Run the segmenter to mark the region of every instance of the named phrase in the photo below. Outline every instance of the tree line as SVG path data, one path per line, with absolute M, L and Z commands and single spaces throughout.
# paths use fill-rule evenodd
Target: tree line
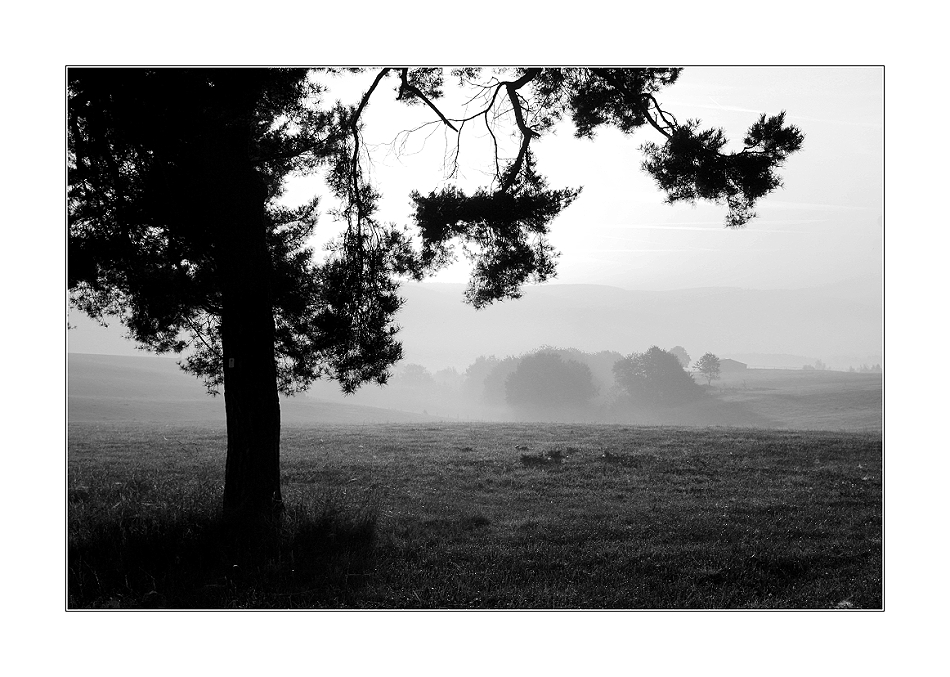
M 430 392 L 437 398 L 459 397 L 462 402 L 498 413 L 505 410 L 521 419 L 551 419 L 591 416 L 603 411 L 634 407 L 675 406 L 703 397 L 704 391 L 695 380 L 698 375 L 709 383 L 719 377 L 719 358 L 709 352 L 695 362 L 692 371 L 687 370 L 690 358 L 680 346 L 667 351 L 655 346 L 642 353 L 635 352 L 625 356 L 615 351 L 586 352 L 571 348 L 555 348 L 546 346 L 519 356 L 480 356 L 462 373 L 450 368 L 432 373 L 419 364 L 406 365 L 397 371 L 391 382 L 393 387 L 421 393 Z

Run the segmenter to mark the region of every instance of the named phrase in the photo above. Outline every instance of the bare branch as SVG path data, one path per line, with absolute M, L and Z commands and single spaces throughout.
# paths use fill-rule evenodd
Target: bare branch
M 372 84 L 362 98 L 351 122 L 351 130 L 354 141 L 354 147 L 352 157 L 352 179 L 353 201 L 357 210 L 357 226 L 362 222 L 363 212 L 363 206 L 360 194 L 359 178 L 360 174 L 359 167 L 359 149 L 360 143 L 359 120 L 371 96 L 382 79 L 392 69 L 384 67 L 377 75 Z
M 671 131 L 675 131 L 678 126 L 676 119 L 670 114 L 663 110 L 654 96 L 650 94 L 647 95 L 658 115 L 662 119 L 665 124 L 665 128 L 661 128 L 659 124 L 649 113 L 649 106 L 644 110 L 645 116 L 652 126 L 667 138 L 671 138 Z M 667 117 L 669 115 L 673 122 Z
M 212 353 L 220 356 L 220 352 L 216 348 L 209 344 L 200 328 L 196 326 L 190 317 L 185 317 L 186 321 L 189 325 L 194 336 L 198 338 L 203 345 Z M 206 322 L 206 326 L 210 329 L 210 319 Z
M 449 176 L 456 177 L 459 171 L 459 161 L 461 148 L 462 130 L 465 124 L 463 121 L 457 131 L 457 136 L 456 147 L 452 165 L 452 170 Z
M 493 92 L 492 96 L 485 108 L 465 118 L 451 118 L 452 121 L 464 124 L 466 122 L 471 121 L 478 117 L 487 115 L 494 106 L 498 93 L 504 84 L 505 83 L 499 83 L 499 84 L 492 86 Z M 477 97 L 474 97 L 467 102 L 469 103 Z M 489 89 L 489 87 L 485 87 L 484 89 Z
M 454 131 L 458 133 L 459 131 L 425 95 L 421 90 L 408 82 L 408 68 L 401 69 L 401 76 L 400 95 L 404 89 L 410 92 L 421 99 L 425 103 L 438 115 L 442 122 Z
M 496 177 L 500 175 L 500 169 L 498 155 L 499 154 L 497 137 L 495 135 L 488 118 L 488 109 L 484 113 L 484 119 L 486 128 L 492 139 L 494 147 L 494 157 Z
M 466 122 L 482 117 L 492 138 L 495 151 L 495 177 L 501 180 L 501 169 L 498 154 L 499 150 L 498 141 L 491 127 L 490 116 L 495 108 L 499 93 L 504 90 L 511 104 L 511 108 L 494 112 L 494 118 L 513 112 L 522 138 L 518 154 L 510 169 L 510 174 L 501 186 L 501 190 L 508 190 L 524 162 L 531 140 L 540 135 L 526 123 L 525 111 L 531 112 L 527 102 L 517 91 L 537 77 L 542 70 L 538 68 L 527 69 L 517 80 L 507 81 L 497 81 L 489 85 L 478 84 L 487 100 L 485 107 L 467 117 L 449 118 L 408 79 L 408 68 L 400 68 L 400 96 L 407 92 L 423 101 L 430 109 L 436 113 L 442 123 L 456 133 L 458 141 L 451 165 L 451 175 L 455 175 L 458 171 L 462 130 Z M 467 103 L 474 101 L 479 95 L 471 97 Z M 357 132 L 354 128 L 354 137 Z M 491 96 L 487 98 L 490 90 Z
M 510 187 L 522 165 L 532 138 L 539 135 L 535 131 L 528 127 L 524 119 L 522 104 L 517 90 L 535 78 L 541 72 L 540 68 L 528 69 L 522 77 L 515 81 L 506 83 L 507 96 L 511 102 L 517 125 L 522 134 L 522 141 L 517 158 L 511 168 L 509 175 L 501 187 L 504 192 Z

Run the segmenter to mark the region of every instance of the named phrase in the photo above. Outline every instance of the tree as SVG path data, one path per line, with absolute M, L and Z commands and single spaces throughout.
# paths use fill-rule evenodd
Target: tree
M 401 384 L 411 387 L 420 388 L 430 388 L 435 385 L 435 381 L 431 373 L 422 365 L 411 363 L 403 366 L 393 378 L 394 382 L 398 380 Z
M 677 357 L 668 351 L 653 346 L 644 353 L 634 353 L 614 364 L 615 381 L 636 401 L 652 404 L 670 405 L 684 402 L 694 398 L 698 395 L 697 387 L 690 374 L 686 372 Z
M 716 380 L 720 378 L 720 359 L 714 354 L 707 352 L 695 363 L 695 368 L 703 377 L 707 379 L 707 385 L 710 385 L 712 380 Z
M 600 394 L 604 394 L 614 386 L 613 367 L 617 360 L 622 359 L 622 354 L 612 351 L 601 351 L 597 353 L 588 353 L 575 348 L 560 348 L 544 345 L 533 352 L 543 352 L 558 355 L 564 360 L 570 360 L 587 366 L 590 370 L 594 385 Z
M 291 214 L 270 206 L 289 170 L 313 167 L 335 131 L 334 115 L 311 112 L 302 104 L 309 90 L 305 72 L 276 70 L 69 70 L 69 282 L 74 304 L 94 317 L 117 315 L 137 342 L 159 353 L 195 348 L 183 365 L 204 378 L 211 392 L 224 388 L 228 435 L 224 504 L 229 515 L 269 515 L 280 509 L 278 391 L 305 387 L 329 362 L 339 367 L 340 375 L 352 383 L 363 372 L 379 376 L 384 365 L 399 354 L 394 342 L 378 343 L 351 366 L 338 358 L 344 334 L 357 323 L 317 298 L 336 299 L 342 294 L 339 271 L 315 269 L 301 246 L 313 227 L 315 204 Z M 373 305 L 383 312 L 395 303 L 395 296 L 383 293 Z M 305 130 L 294 138 L 286 132 L 292 123 Z
M 520 362 L 520 357 L 506 356 L 494 364 L 491 370 L 486 376 L 483 383 L 482 398 L 482 403 L 493 407 L 503 407 L 506 403 L 506 385 L 508 377 L 516 370 Z
M 573 360 L 568 360 L 555 353 L 544 351 L 522 357 L 518 362 L 517 368 L 505 380 L 505 400 L 512 407 L 534 413 L 555 415 L 583 409 L 597 393 L 590 368 L 586 365 Z
M 466 299 L 476 307 L 518 296 L 525 282 L 543 282 L 554 276 L 556 253 L 547 240 L 550 222 L 579 196 L 579 188 L 552 189 L 538 172 L 531 145 L 567 116 L 573 121 L 577 138 L 590 138 L 605 124 L 629 134 L 644 126 L 654 129 L 664 141 L 644 143 L 644 166 L 671 201 L 709 200 L 727 207 L 726 226 L 738 227 L 750 221 L 756 201 L 782 184 L 775 171 L 803 144 L 803 134 L 779 115 L 761 115 L 744 136 L 741 150 L 727 152 L 723 130 L 701 129 L 698 120 L 681 122 L 658 101 L 660 91 L 676 82 L 680 69 L 454 69 L 450 78 L 473 92 L 465 117 L 448 117 L 439 107 L 447 77 L 439 68 L 384 68 L 374 73 L 358 104 L 323 104 L 319 82 L 337 71 L 292 69 L 74 69 L 68 71 L 68 248 L 71 303 L 96 318 L 118 317 L 135 341 L 156 352 L 188 353 L 181 366 L 203 379 L 211 392 L 224 391 L 228 442 L 223 507 L 231 518 L 258 520 L 280 514 L 279 452 L 280 418 L 278 393 L 297 393 L 321 376 L 336 379 L 347 392 L 370 380 L 384 384 L 401 353 L 393 318 L 400 305 L 399 282 L 408 277 L 419 279 L 454 260 L 456 244 L 473 261 Z M 494 144 L 493 171 L 487 185 L 468 193 L 453 184 L 427 194 L 412 192 L 414 229 L 381 223 L 377 216 L 380 193 L 368 173 L 369 152 L 362 136 L 364 112 L 384 81 L 394 84 L 396 100 L 423 108 L 460 140 L 464 131 L 483 124 Z M 322 172 L 336 205 L 330 213 L 342 226 L 325 262 L 316 262 L 306 244 L 318 217 L 318 200 L 292 211 L 276 204 L 289 174 Z M 449 162 L 449 181 L 459 176 L 460 142 Z
M 494 356 L 487 357 L 483 356 L 478 356 L 475 361 L 466 368 L 462 390 L 466 397 L 473 402 L 482 403 L 485 399 L 485 381 L 500 361 Z
M 677 357 L 684 369 L 688 368 L 690 361 L 690 357 L 686 351 L 682 346 L 676 346 L 668 351 Z
M 447 367 L 438 371 L 433 375 L 433 379 L 437 385 L 458 391 L 464 382 L 464 377 L 453 367 Z

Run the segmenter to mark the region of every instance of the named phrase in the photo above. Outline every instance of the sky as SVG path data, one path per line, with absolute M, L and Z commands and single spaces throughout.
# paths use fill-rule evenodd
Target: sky
M 599 284 L 634 290 L 664 290 L 724 287 L 765 290 L 810 288 L 845 282 L 850 299 L 881 309 L 883 288 L 883 71 L 879 68 L 783 67 L 695 67 L 685 69 L 677 83 L 663 92 L 660 101 L 680 120 L 699 117 L 705 126 L 720 126 L 736 144 L 760 113 L 787 112 L 787 120 L 805 132 L 804 147 L 780 170 L 785 185 L 759 203 L 758 217 L 742 230 L 724 228 L 725 208 L 711 203 L 668 205 L 650 177 L 640 169 L 642 143 L 662 139 L 649 127 L 627 136 L 613 129 L 601 129 L 592 141 L 575 139 L 569 120 L 537 144 L 537 166 L 553 187 L 584 186 L 580 197 L 553 222 L 550 241 L 560 251 L 557 278 L 548 284 Z M 372 151 L 371 173 L 383 195 L 380 220 L 409 224 L 409 193 L 415 189 L 425 192 L 445 184 L 444 159 L 452 137 L 438 124 L 404 138 L 398 133 L 434 119 L 433 113 L 423 106 L 410 107 L 394 102 L 394 78 L 381 83 L 365 113 L 365 142 Z M 70 352 L 140 354 L 118 326 L 107 332 L 77 313 L 71 313 Z M 288 206 L 306 202 L 316 194 L 324 195 L 313 245 L 317 251 L 342 228 L 327 212 L 333 205 L 319 176 L 290 178 L 283 200 Z M 487 182 L 491 152 L 483 126 L 463 136 L 459 183 L 468 190 Z M 332 82 L 325 100 L 357 101 L 376 75 L 372 70 Z M 467 282 L 469 263 L 463 259 L 428 280 L 435 282 Z M 442 109 L 458 117 L 464 107 L 448 90 Z M 855 320 L 853 343 L 865 343 L 866 328 Z M 765 346 L 760 352 L 797 352 L 788 347 Z M 405 140 L 400 154 L 393 152 L 392 139 Z
M 681 120 L 698 117 L 706 126 L 722 127 L 735 144 L 761 113 L 787 112 L 787 119 L 805 133 L 804 149 L 790 158 L 780 173 L 785 185 L 759 203 L 757 218 L 741 231 L 724 228 L 725 207 L 703 203 L 668 205 L 650 177 L 640 169 L 642 143 L 661 138 L 649 128 L 628 135 L 602 128 L 592 141 L 574 139 L 569 121 L 537 144 L 537 166 L 553 187 L 584 186 L 581 196 L 552 223 L 551 243 L 561 252 L 556 283 L 612 285 L 628 289 L 660 290 L 715 286 L 729 286 L 762 289 L 794 289 L 856 279 L 868 282 L 869 300 L 880 300 L 883 263 L 883 69 L 870 67 L 686 67 L 677 83 L 661 92 L 660 101 Z M 383 194 L 381 219 L 408 224 L 410 190 L 441 186 L 447 135 L 435 125 L 408 138 L 403 155 L 397 157 L 388 144 L 398 132 L 433 119 L 433 114 L 423 106 L 408 107 L 393 103 L 391 87 L 383 82 L 366 112 L 365 141 L 374 148 L 372 172 Z M 488 158 L 483 126 L 463 138 L 461 185 L 472 187 L 486 181 L 483 169 Z M 353 76 L 350 82 L 333 81 L 328 97 L 351 101 L 367 88 L 376 73 L 369 71 Z M 285 202 L 300 203 L 321 190 L 317 180 L 296 178 L 289 181 Z M 469 265 L 463 260 L 435 276 L 432 281 L 466 282 Z M 317 248 L 340 228 L 325 214 L 318 226 Z M 447 95 L 445 110 L 453 110 L 453 103 Z

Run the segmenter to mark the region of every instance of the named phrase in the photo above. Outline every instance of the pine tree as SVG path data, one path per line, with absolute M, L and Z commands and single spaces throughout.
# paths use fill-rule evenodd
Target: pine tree
M 752 219 L 754 203 L 781 183 L 775 171 L 802 145 L 803 135 L 780 115 L 760 117 L 745 136 L 742 151 L 725 152 L 725 133 L 690 120 L 681 123 L 657 101 L 659 92 L 677 80 L 680 69 L 560 69 L 518 68 L 495 74 L 467 68 L 452 70 L 451 79 L 474 89 L 478 106 L 464 117 L 449 118 L 439 107 L 447 74 L 440 68 L 385 68 L 378 71 L 357 105 L 324 104 L 317 81 L 329 73 L 296 69 L 69 69 L 68 78 L 69 283 L 73 305 L 96 318 L 118 317 L 139 344 L 156 352 L 188 353 L 182 367 L 204 379 L 210 392 L 224 392 L 228 442 L 224 504 L 228 516 L 256 520 L 280 514 L 279 450 L 280 418 L 278 394 L 302 391 L 317 377 L 335 378 L 347 392 L 369 381 L 385 383 L 402 352 L 392 319 L 400 306 L 399 282 L 408 277 L 419 279 L 451 261 L 456 243 L 472 257 L 472 278 L 465 297 L 477 307 L 518 295 L 525 282 L 543 282 L 554 276 L 556 253 L 547 240 L 550 222 L 579 196 L 579 188 L 550 188 L 537 168 L 531 145 L 568 116 L 579 138 L 592 138 L 599 127 L 612 125 L 627 134 L 647 125 L 661 134 L 665 142 L 644 144 L 644 167 L 672 201 L 706 199 L 727 207 L 726 225 L 738 228 Z M 495 173 L 487 185 L 470 193 L 453 186 L 424 195 L 415 191 L 412 230 L 378 222 L 379 191 L 366 172 L 367 149 L 362 137 L 363 113 L 385 79 L 395 84 L 397 100 L 420 106 L 460 139 L 466 124 L 484 123 L 496 140 Z M 289 211 L 276 203 L 290 173 L 323 172 L 337 206 L 332 213 L 342 225 L 327 260 L 318 264 L 305 244 L 317 221 L 318 201 Z M 506 121 L 516 141 L 513 159 L 505 160 L 499 146 Z

